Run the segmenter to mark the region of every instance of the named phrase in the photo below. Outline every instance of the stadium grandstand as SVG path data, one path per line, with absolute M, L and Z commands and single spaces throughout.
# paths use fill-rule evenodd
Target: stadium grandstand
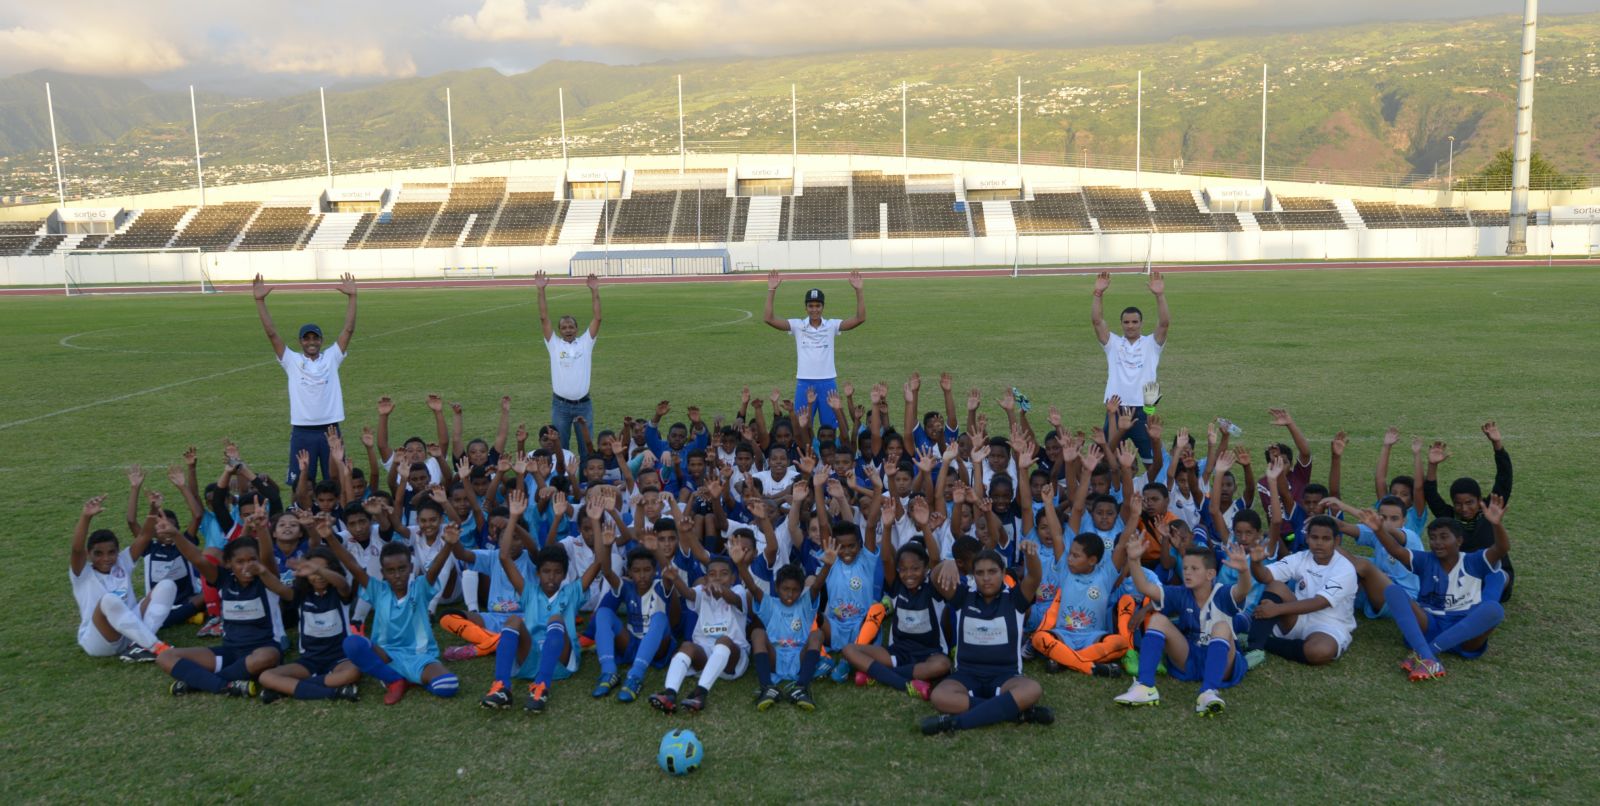
M 698 154 L 690 158 L 638 157 L 529 160 L 461 166 L 458 177 L 441 168 L 206 188 L 206 205 L 191 191 L 171 191 L 111 200 L 0 208 L 0 285 L 195 279 L 202 268 L 212 281 L 243 280 L 259 272 L 275 278 L 317 279 L 345 272 L 372 278 L 436 277 L 467 267 L 505 275 L 571 272 L 578 253 L 717 249 L 730 260 L 675 263 L 747 270 L 1004 265 L 1055 266 L 1158 262 L 1381 258 L 1461 258 L 1502 255 L 1508 223 L 1506 193 L 1242 180 L 1076 167 L 853 155 Z M 1530 253 L 1588 255 L 1600 248 L 1600 189 L 1536 192 L 1528 220 Z M 607 259 L 606 271 L 628 273 L 626 259 Z

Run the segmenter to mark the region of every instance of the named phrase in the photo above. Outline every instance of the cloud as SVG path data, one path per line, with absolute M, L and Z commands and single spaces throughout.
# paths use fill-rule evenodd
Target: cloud
M 0 29 L 0 65 L 9 65 L 22 69 L 44 66 L 71 72 L 96 75 L 147 74 L 167 72 L 185 66 L 189 61 L 174 45 L 145 31 L 129 27 L 101 28 L 76 22 L 69 28 L 40 29 L 20 26 Z
M 217 61 L 239 64 L 256 72 L 329 75 L 343 78 L 366 77 L 400 78 L 415 76 L 418 68 L 406 52 L 388 52 L 378 44 L 335 43 L 295 39 L 291 41 L 257 42 L 231 48 L 217 57 Z

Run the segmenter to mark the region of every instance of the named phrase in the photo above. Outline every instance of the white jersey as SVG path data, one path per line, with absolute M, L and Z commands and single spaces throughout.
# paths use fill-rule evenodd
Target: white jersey
M 119 553 L 109 573 L 99 573 L 87 559 L 81 572 L 75 574 L 68 570 L 72 589 L 80 614 L 80 629 L 92 623 L 94 613 L 104 595 L 110 594 L 120 599 L 133 612 L 138 613 L 138 600 L 134 592 L 132 577 L 133 563 L 130 551 L 124 547 Z
M 343 422 L 344 414 L 339 368 L 346 355 L 335 342 L 323 349 L 316 360 L 309 359 L 302 353 L 286 348 L 278 360 L 286 374 L 290 409 L 291 424 L 297 426 L 317 426 Z
M 1337 638 L 1349 636 L 1357 626 L 1354 611 L 1354 604 L 1358 586 L 1358 576 L 1352 563 L 1336 551 L 1327 565 L 1318 565 L 1309 551 L 1299 551 L 1266 567 L 1275 580 L 1289 584 L 1297 601 L 1320 596 L 1329 602 L 1330 607 L 1299 616 L 1298 622 L 1310 622 L 1306 628 L 1311 631 L 1324 631 Z
M 596 339 L 591 337 L 588 329 L 582 329 L 570 343 L 554 333 L 545 342 L 549 358 L 552 392 L 557 396 L 570 400 L 578 400 L 588 395 L 591 381 L 592 355 Z
M 567 552 L 569 560 L 567 572 L 564 582 L 581 582 L 582 577 L 596 559 L 596 554 L 582 536 L 568 536 L 560 540 L 559 545 Z M 604 574 L 597 574 L 594 581 L 585 592 L 586 599 L 580 609 L 586 612 L 593 612 L 598 606 L 607 589 Z M 610 559 L 611 570 L 620 578 L 625 577 L 625 559 L 613 548 Z
M 414 573 L 424 575 L 433 561 L 441 552 L 448 553 L 449 547 L 442 537 L 436 537 L 430 546 L 426 540 L 414 526 L 410 542 L 413 557 Z M 457 569 L 457 562 L 448 559 L 444 564 L 434 585 L 435 594 L 429 605 L 431 611 L 443 599 L 450 582 Z
M 790 332 L 795 341 L 797 350 L 797 369 L 796 378 L 802 380 L 827 380 L 836 378 L 834 347 L 842 320 L 836 319 L 823 319 L 820 326 L 812 327 L 809 318 L 788 319 Z M 826 401 L 818 400 L 821 404 L 826 405 Z
M 800 473 L 792 468 L 787 468 L 782 479 L 775 479 L 770 470 L 755 471 L 749 474 L 749 478 L 753 479 L 759 486 L 766 497 L 778 497 L 788 492 L 800 477 Z
M 1104 400 L 1108 400 L 1113 396 L 1119 396 L 1123 406 L 1144 406 L 1144 384 L 1157 379 L 1157 371 L 1163 347 L 1152 335 L 1143 335 L 1131 342 L 1120 334 L 1112 333 L 1103 347 L 1106 356 L 1108 373 L 1104 396 Z
M 749 646 L 745 631 L 747 593 L 743 585 L 735 585 L 733 590 L 742 603 L 736 606 L 706 593 L 704 585 L 695 586 L 695 596 L 689 605 L 698 615 L 692 636 L 692 641 L 706 649 L 725 636 L 742 649 L 748 650 Z

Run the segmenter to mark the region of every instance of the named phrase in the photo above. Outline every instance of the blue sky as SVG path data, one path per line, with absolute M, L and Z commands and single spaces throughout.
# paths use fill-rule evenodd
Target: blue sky
M 660 0 L 348 0 L 309 2 L 141 0 L 119 3 L 57 0 L 0 6 L 0 76 L 42 68 L 101 75 L 120 75 L 202 86 L 255 81 L 261 87 L 381 80 L 483 66 L 516 73 L 555 58 L 627 63 L 675 58 L 954 44 L 992 46 L 1150 41 L 1185 34 L 1210 35 L 1397 19 L 1441 19 L 1520 12 L 1521 4 L 1504 0 L 1078 0 Z M 1595 11 L 1595 0 L 1545 0 L 1543 14 Z

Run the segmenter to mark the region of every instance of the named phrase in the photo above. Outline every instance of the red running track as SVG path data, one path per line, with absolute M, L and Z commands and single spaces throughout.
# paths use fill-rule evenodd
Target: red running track
M 1272 271 L 1372 270 L 1459 267 L 1493 267 L 1600 266 L 1600 259 L 1559 259 L 1551 261 L 1532 259 L 1494 260 L 1323 261 L 1317 262 L 1190 264 L 1158 265 L 1154 268 L 1167 273 L 1194 273 Z M 460 279 L 361 280 L 362 289 L 486 288 L 531 287 L 535 282 L 531 275 L 512 278 Z M 1010 277 L 1010 268 L 917 269 L 913 270 L 869 270 L 866 274 L 875 280 L 983 277 Z M 717 275 L 608 277 L 605 284 L 758 282 L 764 279 L 764 272 Z M 1029 267 L 1020 270 L 1020 276 L 1062 276 L 1094 274 L 1104 270 L 1114 273 L 1143 273 L 1143 269 L 1121 264 L 1110 266 Z M 195 293 L 195 283 L 90 287 L 95 294 Z M 784 280 L 839 280 L 847 276 L 849 270 L 781 271 Z M 33 287 L 25 288 L 0 288 L 0 296 L 49 296 L 66 294 L 61 287 Z M 323 290 L 335 284 L 336 280 L 274 283 L 273 290 Z M 251 285 L 243 282 L 216 284 L 217 291 L 225 293 L 249 292 Z M 551 285 L 581 285 L 585 280 L 573 277 L 550 278 Z

